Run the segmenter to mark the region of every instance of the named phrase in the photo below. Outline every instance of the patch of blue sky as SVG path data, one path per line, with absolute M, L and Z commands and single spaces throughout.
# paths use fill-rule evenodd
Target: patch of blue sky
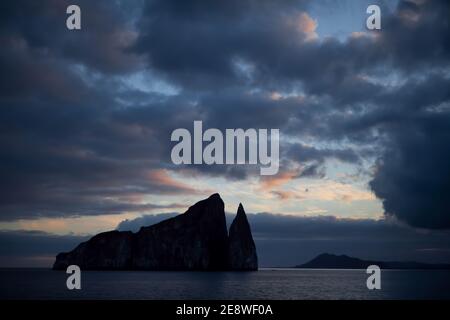
M 392 12 L 398 4 L 398 0 L 341 0 L 337 1 L 333 0 L 321 0 L 317 1 L 312 1 L 308 13 L 318 23 L 316 32 L 321 40 L 330 37 L 335 38 L 341 41 L 345 41 L 353 32 L 362 32 L 366 31 L 366 20 L 369 15 L 366 12 L 368 6 L 373 4 L 380 6 L 381 10 L 382 18 L 384 13 Z

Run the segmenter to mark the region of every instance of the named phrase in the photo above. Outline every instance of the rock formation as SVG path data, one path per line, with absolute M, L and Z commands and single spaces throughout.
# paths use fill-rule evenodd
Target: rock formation
M 229 261 L 231 269 L 236 270 L 257 270 L 258 263 L 257 262 L 257 257 L 255 244 L 253 240 L 249 224 L 242 204 L 239 204 L 237 214 L 230 227 L 229 236 Z
M 207 199 L 200 201 L 188 209 L 185 213 L 153 225 L 141 228 L 137 233 L 113 231 L 98 234 L 86 242 L 82 243 L 70 252 L 57 254 L 53 269 L 64 270 L 71 264 L 77 265 L 83 270 L 257 270 L 257 255 L 247 218 L 242 205 L 239 206 L 238 213 L 230 228 L 230 236 L 228 236 L 223 201 L 218 194 L 213 194 Z
M 310 261 L 301 265 L 295 266 L 295 268 L 328 269 L 365 269 L 372 265 L 376 265 L 382 269 L 414 270 L 450 270 L 450 264 L 433 264 L 410 261 L 382 261 L 364 260 L 344 255 L 339 255 L 324 253 L 319 255 Z

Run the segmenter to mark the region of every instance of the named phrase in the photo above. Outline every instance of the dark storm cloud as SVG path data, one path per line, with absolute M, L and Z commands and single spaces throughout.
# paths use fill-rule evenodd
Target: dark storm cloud
M 109 1 L 95 1 L 81 0 L 76 2 L 63 0 L 51 0 L 41 3 L 30 0 L 19 0 L 15 1 L 2 3 L 0 7 L 0 26 L 2 41 L 7 40 L 18 42 L 37 54 L 41 53 L 49 58 L 57 58 L 69 62 L 76 62 L 101 71 L 110 73 L 126 71 L 138 66 L 140 60 L 137 56 L 125 51 L 128 47 L 132 45 L 135 34 L 132 28 L 132 18 L 139 6 L 139 1 L 116 1 L 113 6 Z M 78 4 L 82 9 L 82 32 L 69 32 L 66 27 L 66 8 L 72 4 Z M 6 47 L 12 46 L 9 43 Z
M 183 10 L 176 10 L 178 1 L 149 2 L 144 11 L 140 36 L 136 46 L 137 51 L 148 55 L 151 65 L 187 87 L 194 86 L 197 90 L 217 88 L 224 85 L 231 86 L 230 82 L 241 85 L 247 84 L 289 88 L 301 82 L 302 86 L 314 94 L 331 94 L 336 102 L 354 103 L 374 96 L 381 87 L 357 77 L 363 71 L 375 71 L 381 66 L 388 66 L 403 71 L 418 71 L 420 67 L 438 66 L 447 62 L 449 49 L 448 4 L 444 1 L 427 1 L 421 5 L 401 0 L 394 15 L 383 11 L 383 31 L 374 33 L 377 37 L 353 37 L 344 42 L 333 39 L 322 41 L 307 41 L 307 29 L 300 27 L 307 4 L 298 2 L 300 6 L 289 2 L 264 1 L 256 5 L 251 1 L 230 2 L 223 11 L 219 1 L 205 5 L 202 0 L 183 5 Z M 411 14 L 411 7 L 415 13 Z
M 231 85 L 237 78 L 239 72 L 246 74 L 245 67 L 239 66 L 239 60 L 245 66 L 247 55 L 251 58 L 268 55 L 278 50 L 288 49 L 289 45 L 284 40 L 289 29 L 282 21 L 283 17 L 291 11 L 301 9 L 306 1 L 285 1 L 281 2 L 271 1 L 197 1 L 181 2 L 171 1 L 150 1 L 146 3 L 141 24 L 142 33 L 136 46 L 137 51 L 141 53 L 147 53 L 152 67 L 165 73 L 170 77 L 180 82 L 185 86 L 199 89 L 207 87 L 212 89 Z
M 371 187 L 384 202 L 387 213 L 418 227 L 448 228 L 448 203 L 432 196 L 439 193 L 445 200 L 449 192 L 447 162 L 449 99 L 449 5 L 447 1 L 401 2 L 392 14 L 383 11 L 382 31 L 345 39 L 314 39 L 314 21 L 308 15 L 308 1 L 166 1 L 78 1 L 82 9 L 83 31 L 71 32 L 65 28 L 65 1 L 51 1 L 37 4 L 33 1 L 4 2 L 0 6 L 0 37 L 4 45 L 0 54 L 0 163 L 0 219 L 52 216 L 115 213 L 128 206 L 131 211 L 138 207 L 133 199 L 148 194 L 197 193 L 192 186 L 172 180 L 165 170 L 181 169 L 187 176 L 206 174 L 242 180 L 259 171 L 235 166 L 209 166 L 173 167 L 170 160 L 170 132 L 177 128 L 191 128 L 194 120 L 203 120 L 206 128 L 281 128 L 282 171 L 302 166 L 304 175 L 322 177 L 321 165 L 330 157 L 359 166 L 364 158 L 380 158 Z M 145 82 L 154 83 L 163 80 L 178 90 L 174 95 L 149 92 L 130 87 L 129 75 L 138 70 L 153 74 Z M 288 138 L 309 139 L 320 146 L 288 142 Z M 431 155 L 426 159 L 416 158 L 416 153 Z M 339 147 L 322 147 L 335 142 Z
M 385 27 L 389 32 L 383 33 L 381 50 L 396 66 L 410 72 L 414 72 L 426 68 L 437 66 L 448 65 L 450 50 L 450 34 L 449 19 L 450 5 L 448 1 L 442 0 L 435 1 L 400 1 L 397 10 L 395 14 L 386 18 Z
M 298 162 L 307 164 L 306 168 L 301 173 L 302 177 L 308 176 L 313 177 L 319 177 L 324 174 L 320 170 L 326 159 L 337 159 L 343 162 L 359 164 L 360 159 L 359 155 L 353 150 L 349 148 L 343 149 L 336 149 L 324 148 L 320 149 L 302 144 L 299 143 L 295 144 L 289 144 L 286 149 L 288 154 L 286 156 L 287 158 L 295 160 Z
M 374 178 L 370 184 L 375 193 L 382 201 L 387 215 L 393 215 L 415 227 L 430 228 L 450 228 L 450 144 L 450 114 L 446 112 L 425 112 L 396 127 L 390 137 L 389 144 L 379 164 Z
M 110 110 L 96 106 L 73 105 L 62 108 L 58 105 L 50 103 L 36 103 L 29 105 L 18 103 L 10 103 L 2 107 L 1 129 L 3 133 L 0 140 L 3 147 L 0 151 L 2 181 L 0 188 L 1 220 L 7 219 L 49 216 L 120 213 L 118 208 L 134 210 L 140 207 L 133 204 L 135 198 L 149 194 L 196 193 L 189 185 L 178 182 L 170 178 L 166 171 L 160 169 L 161 153 L 157 150 L 159 136 L 146 129 L 119 119 L 121 111 Z
M 161 207 L 155 204 L 140 204 L 139 197 L 150 194 L 196 193 L 190 186 L 172 180 L 165 171 L 161 171 L 161 154 L 168 148 L 159 141 L 168 139 L 168 131 L 158 125 L 167 104 L 161 101 L 161 97 L 145 94 L 145 100 L 154 102 L 153 117 L 147 115 L 148 122 L 142 125 L 125 121 L 139 111 L 125 113 L 122 105 L 116 101 L 123 96 L 121 78 L 136 69 L 142 62 L 136 55 L 128 50 L 135 31 L 132 24 L 139 2 L 115 2 L 113 6 L 109 1 L 82 1 L 78 3 L 82 9 L 82 30 L 71 32 L 65 28 L 65 9 L 69 3 L 64 1 L 51 1 L 40 5 L 33 1 L 19 1 L 2 4 L 0 28 L 0 36 L 4 45 L 0 54 L 0 91 L 1 95 L 0 122 L 0 175 L 0 221 L 27 218 L 84 215 L 113 214 L 129 211 L 149 211 Z

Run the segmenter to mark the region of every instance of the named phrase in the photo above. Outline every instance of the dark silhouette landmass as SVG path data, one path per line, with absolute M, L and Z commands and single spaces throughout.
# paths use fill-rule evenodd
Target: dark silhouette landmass
M 256 248 L 242 203 L 239 207 L 238 212 L 230 228 L 230 235 L 228 235 L 224 208 L 224 203 L 218 194 L 213 194 L 208 198 L 198 202 L 189 208 L 185 213 L 150 226 L 142 227 L 137 233 L 113 231 L 101 233 L 80 244 L 72 251 L 65 253 L 59 253 L 53 266 L 54 270 L 64 270 L 70 265 L 77 265 L 83 270 L 212 270 L 241 270 L 246 271 L 257 270 L 258 266 Z
M 257 269 L 257 258 L 255 246 L 249 224 L 242 204 L 239 204 L 237 214 L 230 227 L 229 236 L 229 263 L 232 270 L 238 270 Z
M 450 264 L 433 264 L 414 262 L 379 261 L 363 260 L 345 255 L 338 255 L 323 253 L 306 263 L 294 267 L 299 268 L 331 269 L 365 269 L 371 265 L 376 265 L 383 269 L 426 269 L 424 270 L 450 269 Z

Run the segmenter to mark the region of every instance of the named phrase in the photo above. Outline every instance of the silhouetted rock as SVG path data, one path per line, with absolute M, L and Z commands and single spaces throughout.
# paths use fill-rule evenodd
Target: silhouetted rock
M 125 232 L 113 231 L 97 234 L 88 241 L 82 243 L 69 253 L 59 253 L 54 264 L 53 269 L 66 269 L 68 265 L 75 264 L 79 266 L 83 269 L 129 269 L 132 264 L 132 252 L 133 234 L 129 231 Z
M 371 265 L 376 265 L 383 269 L 450 269 L 450 264 L 431 264 L 415 262 L 380 261 L 363 260 L 345 255 L 338 255 L 323 253 L 307 263 L 295 267 L 298 268 L 305 268 L 328 269 L 365 269 Z
M 236 270 L 257 270 L 258 264 L 255 243 L 254 243 L 250 227 L 244 210 L 242 204 L 239 204 L 237 214 L 230 227 L 229 236 L 229 260 L 231 269 Z
M 85 270 L 229 270 L 232 265 L 239 266 L 238 270 L 254 270 L 258 267 L 256 260 L 250 261 L 248 257 L 256 257 L 256 251 L 245 214 L 242 208 L 242 213 L 237 215 L 232 227 L 237 230 L 232 232 L 233 236 L 233 246 L 230 245 L 226 227 L 224 204 L 218 193 L 214 194 L 207 199 L 200 201 L 188 209 L 185 213 L 150 226 L 141 228 L 137 233 L 113 231 L 98 234 L 86 242 L 82 243 L 70 252 L 58 254 L 53 268 L 59 270 L 65 269 L 70 265 L 74 264 Z M 234 248 L 233 262 L 229 264 L 230 248 Z M 243 248 L 239 249 L 238 239 L 242 239 Z M 246 260 L 239 264 L 239 256 Z
M 217 193 L 199 202 L 189 208 L 186 213 L 151 226 L 141 228 L 135 237 L 133 260 L 133 268 L 139 269 L 192 270 L 217 270 L 226 269 L 227 263 L 226 252 L 228 241 L 223 201 Z

